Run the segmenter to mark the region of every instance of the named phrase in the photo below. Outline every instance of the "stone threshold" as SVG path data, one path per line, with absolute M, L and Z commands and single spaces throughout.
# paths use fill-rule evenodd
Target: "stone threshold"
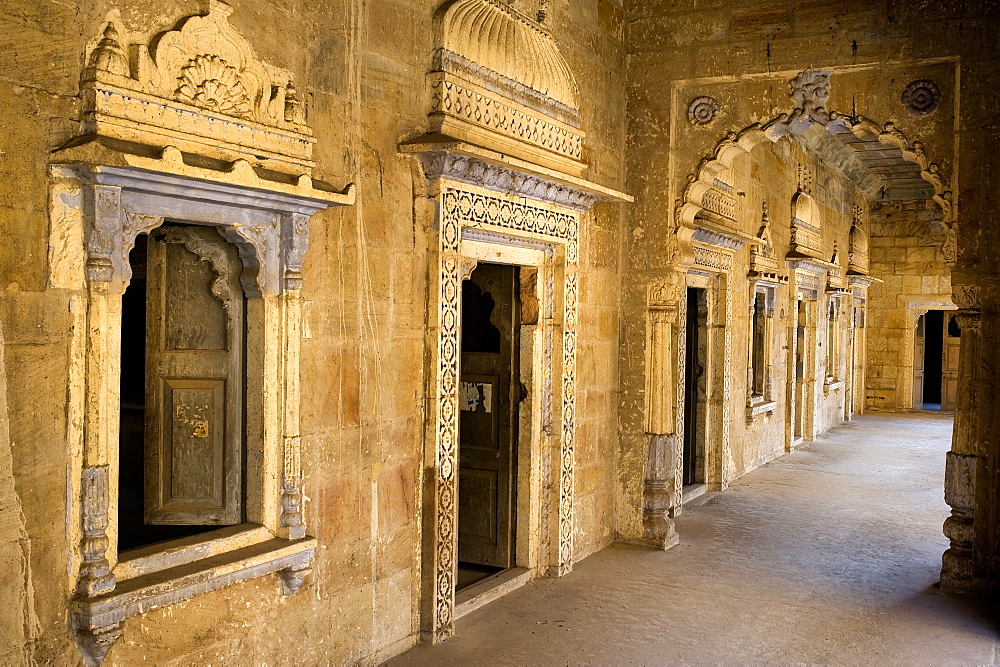
M 531 580 L 532 576 L 531 570 L 519 567 L 515 567 L 502 571 L 464 589 L 456 594 L 454 616 L 456 620 L 525 585 Z
M 690 484 L 692 485 L 685 486 L 682 491 L 682 505 L 694 500 L 702 496 L 707 492 L 708 488 L 706 484 Z

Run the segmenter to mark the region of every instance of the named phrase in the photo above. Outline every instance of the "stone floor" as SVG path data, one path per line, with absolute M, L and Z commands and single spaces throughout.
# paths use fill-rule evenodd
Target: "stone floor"
M 438 646 L 420 646 L 396 658 L 397 664 L 642 664 L 687 663 L 993 664 L 1000 662 L 1000 617 L 983 602 L 941 593 L 936 587 L 942 553 L 948 544 L 940 528 L 949 511 L 942 498 L 944 457 L 950 441 L 951 418 L 935 413 L 865 416 L 738 480 L 729 491 L 699 498 L 677 519 L 681 543 L 666 553 L 615 545 L 577 564 L 572 574 L 560 580 L 541 579 L 458 621 L 456 637 Z

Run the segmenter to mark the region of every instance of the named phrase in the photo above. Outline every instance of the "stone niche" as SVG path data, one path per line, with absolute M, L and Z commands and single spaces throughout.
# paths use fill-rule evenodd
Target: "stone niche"
M 198 14 L 147 43 L 131 44 L 126 27 L 110 19 L 87 57 L 82 79 L 81 134 L 51 157 L 50 285 L 68 293 L 73 314 L 69 387 L 69 413 L 81 416 L 71 429 L 72 483 L 80 504 L 74 509 L 73 536 L 79 548 L 71 555 L 77 593 L 70 605 L 78 644 L 88 664 L 101 664 L 128 619 L 246 579 L 278 572 L 285 594 L 295 594 L 310 571 L 317 544 L 303 522 L 299 422 L 299 364 L 302 274 L 312 214 L 355 202 L 353 185 L 342 190 L 311 178 L 313 137 L 288 72 L 255 59 L 251 45 L 228 24 L 229 5 L 209 0 Z M 119 553 L 118 506 L 122 299 L 132 277 L 128 255 L 139 237 L 168 222 L 214 229 L 238 253 L 246 312 L 246 364 L 238 379 L 246 387 L 245 428 L 240 445 L 246 453 L 242 523 Z

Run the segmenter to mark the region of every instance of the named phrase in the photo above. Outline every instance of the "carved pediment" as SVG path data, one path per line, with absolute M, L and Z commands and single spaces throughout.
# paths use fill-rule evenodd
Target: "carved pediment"
M 788 277 L 780 271 L 779 263 L 774 251 L 774 246 L 770 231 L 770 223 L 766 200 L 762 204 L 762 216 L 761 225 L 757 236 L 758 244 L 751 247 L 750 260 L 750 268 L 748 274 L 749 279 L 758 284 L 776 286 L 788 283 Z
M 123 25 L 113 19 L 106 24 L 101 39 L 89 54 L 83 80 L 83 133 L 160 146 L 174 145 L 183 151 L 228 161 L 243 159 L 275 170 L 303 172 L 312 168 L 313 137 L 288 71 L 257 60 L 249 43 L 227 21 L 233 8 L 218 0 L 206 0 L 203 13 L 184 20 L 177 29 L 160 34 L 148 43 L 132 44 Z

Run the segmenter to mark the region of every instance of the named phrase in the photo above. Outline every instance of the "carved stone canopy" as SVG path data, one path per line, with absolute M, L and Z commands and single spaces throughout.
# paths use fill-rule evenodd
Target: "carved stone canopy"
M 528 106 L 539 106 L 541 111 L 548 111 L 553 104 L 561 108 L 567 120 L 574 120 L 579 107 L 579 90 L 571 71 L 547 28 L 533 17 L 518 10 L 516 5 L 505 0 L 459 0 L 446 9 L 441 19 L 440 50 L 444 55 L 441 64 L 449 68 L 457 68 L 463 65 L 450 59 L 454 55 L 465 60 L 465 66 L 474 68 L 469 74 L 494 88 L 507 88 L 499 91 L 513 97 L 519 93 L 535 99 L 522 99 Z
M 162 147 L 173 145 L 184 151 L 227 161 L 244 159 L 254 164 L 285 172 L 306 173 L 315 165 L 312 159 L 313 135 L 304 120 L 304 111 L 288 71 L 257 60 L 248 41 L 238 34 L 227 20 L 233 8 L 219 0 L 202 0 L 202 14 L 185 19 L 177 29 L 163 33 L 147 43 L 132 44 L 124 26 L 114 18 L 106 23 L 100 40 L 88 55 L 82 82 L 82 134 L 135 141 Z
M 553 36 L 543 24 L 534 18 L 521 13 L 515 5 L 504 0 L 456 0 L 446 4 L 437 21 L 437 48 L 432 71 L 428 78 L 432 93 L 431 132 L 499 151 L 579 177 L 587 166 L 582 162 L 584 136 L 579 123 L 579 90 L 568 64 L 561 54 Z

